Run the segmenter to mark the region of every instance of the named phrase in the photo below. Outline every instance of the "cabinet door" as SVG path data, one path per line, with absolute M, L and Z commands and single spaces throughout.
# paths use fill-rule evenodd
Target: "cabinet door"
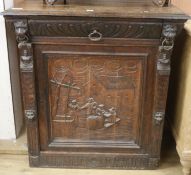
M 156 66 L 156 55 L 158 46 L 158 42 L 154 41 L 148 41 L 142 44 L 138 41 L 129 41 L 124 46 L 110 45 L 81 45 L 60 44 L 44 45 L 38 44 L 34 45 L 34 56 L 35 60 L 37 89 L 40 142 L 41 156 L 46 158 L 41 161 L 52 166 L 77 167 L 108 167 L 125 168 L 133 166 L 140 168 L 148 166 L 148 159 L 152 154 L 152 148 L 156 144 L 150 144 L 152 141 L 152 121 L 154 96 L 154 89 Z M 132 165 L 134 161 L 137 165 Z

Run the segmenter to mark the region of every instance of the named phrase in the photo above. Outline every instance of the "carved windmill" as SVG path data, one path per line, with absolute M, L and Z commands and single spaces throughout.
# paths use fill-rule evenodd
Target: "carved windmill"
M 59 68 L 57 69 L 56 69 L 55 73 L 50 81 L 52 84 L 56 85 L 55 94 L 53 102 L 53 106 L 52 115 L 53 117 L 57 118 L 64 123 L 66 127 L 76 127 L 78 118 L 75 112 L 70 110 L 69 106 L 70 100 L 70 98 L 69 100 L 71 90 L 75 90 L 79 91 L 81 89 L 73 84 L 73 78 L 72 73 L 67 69 L 63 68 Z

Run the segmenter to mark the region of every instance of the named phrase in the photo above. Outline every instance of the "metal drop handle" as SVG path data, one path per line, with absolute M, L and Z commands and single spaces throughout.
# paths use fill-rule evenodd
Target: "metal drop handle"
M 92 41 L 100 41 L 101 40 L 103 35 L 99 32 L 96 30 L 93 31 L 93 32 L 88 35 L 89 39 Z
M 174 41 L 173 40 L 169 40 L 166 38 L 165 38 L 162 43 L 162 46 L 164 50 L 169 51 L 173 49 L 174 45 Z

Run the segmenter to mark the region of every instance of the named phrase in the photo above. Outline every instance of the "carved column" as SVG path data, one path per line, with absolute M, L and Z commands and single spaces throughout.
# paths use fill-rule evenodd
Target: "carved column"
M 153 117 L 153 141 L 154 141 L 157 146 L 158 144 L 158 148 L 154 148 L 153 152 L 158 153 L 160 152 L 160 142 L 162 141 L 155 139 L 158 138 L 162 138 L 163 126 L 165 116 L 166 102 L 168 89 L 170 72 L 171 68 L 170 63 L 172 53 L 174 45 L 174 40 L 176 36 L 177 32 L 177 28 L 176 25 L 172 24 L 164 24 L 161 39 L 161 44 L 159 47 L 157 65 L 156 64 L 157 71 L 156 75 L 155 88 L 155 96 L 154 100 Z
M 33 55 L 32 44 L 30 41 L 30 37 L 28 33 L 28 27 L 27 20 L 20 20 L 15 22 L 14 23 L 15 31 L 17 43 L 18 43 L 18 47 L 20 66 L 20 71 L 21 81 L 22 91 L 23 101 L 24 113 L 26 120 L 28 133 L 28 146 L 30 151 L 29 154 L 30 158 L 34 159 L 36 160 L 31 162 L 39 161 L 38 160 L 39 151 L 38 140 L 38 128 L 37 111 L 36 100 L 35 83 L 33 59 Z

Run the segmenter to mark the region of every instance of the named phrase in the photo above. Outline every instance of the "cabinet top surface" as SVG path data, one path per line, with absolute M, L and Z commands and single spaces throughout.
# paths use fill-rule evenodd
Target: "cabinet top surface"
M 4 12 L 3 13 L 4 16 L 68 16 L 89 17 L 109 17 L 132 18 L 147 18 L 170 19 L 188 19 L 188 16 L 186 15 L 180 10 L 172 5 L 168 7 L 146 6 L 130 5 L 126 6 L 123 4 L 119 4 L 116 6 L 109 5 L 105 6 L 91 5 L 92 4 L 82 5 L 74 4 L 62 5 L 48 6 L 43 4 L 42 0 L 38 0 L 32 1 L 28 0 L 21 3 L 16 4 L 13 8 L 9 9 Z

